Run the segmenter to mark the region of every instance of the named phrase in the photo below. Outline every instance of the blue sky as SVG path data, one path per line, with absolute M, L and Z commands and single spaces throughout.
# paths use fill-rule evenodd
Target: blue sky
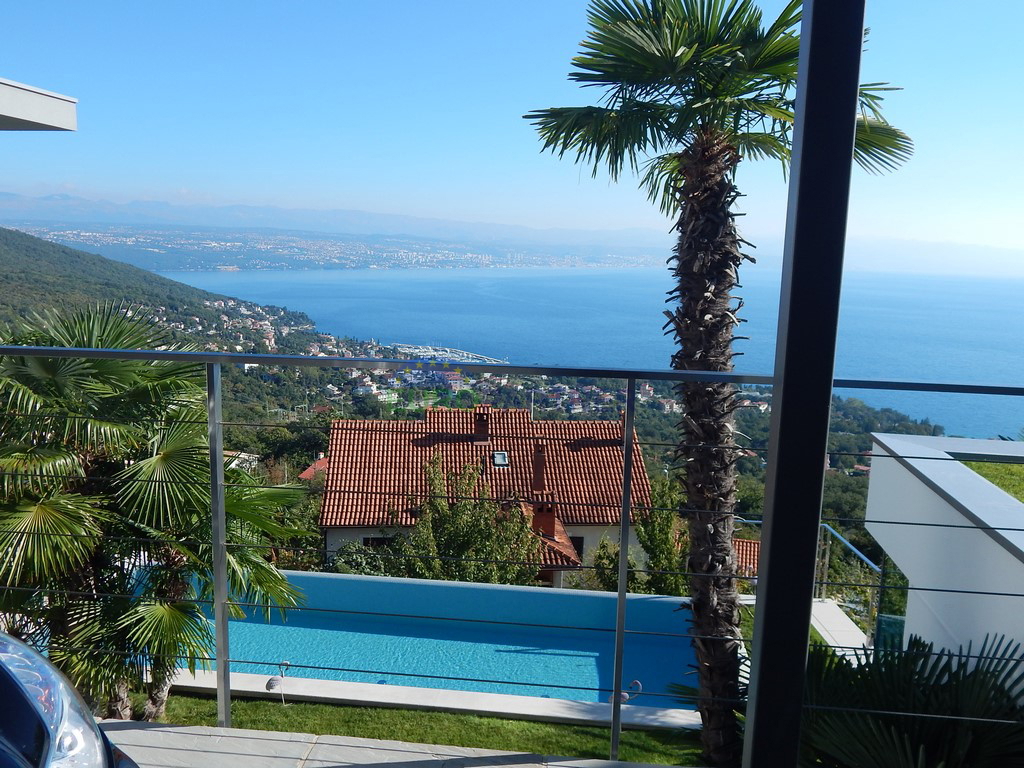
M 533 108 L 590 103 L 596 95 L 566 81 L 570 61 L 585 33 L 585 0 L 519 0 L 512 4 L 477 0 L 311 0 L 289 3 L 261 0 L 164 3 L 42 1 L 5 7 L 5 41 L 0 76 L 79 98 L 77 134 L 6 134 L 0 151 L 0 190 L 30 194 L 68 193 L 117 201 L 148 199 L 176 202 L 269 204 L 289 207 L 344 208 L 540 227 L 668 229 L 668 224 L 628 179 L 614 186 L 565 160 L 541 153 L 532 127 L 519 116 Z M 888 96 L 886 114 L 918 143 L 915 159 L 896 174 L 879 177 L 856 173 L 850 223 L 851 237 L 864 242 L 899 239 L 1016 248 L 1013 221 L 1021 220 L 1024 144 L 1013 137 L 1024 120 L 1024 102 L 1016 97 L 1020 72 L 1016 35 L 1024 25 L 1024 2 L 980 0 L 967 11 L 953 0 L 868 0 L 869 38 L 862 81 L 886 80 L 905 89 Z M 740 169 L 745 235 L 756 242 L 778 240 L 784 228 L 785 187 L 778 165 L 750 163 Z M 878 263 L 900 255 L 882 247 L 863 251 Z M 783 4 L 772 0 L 763 4 L 769 14 Z M 976 251 L 998 261 L 998 252 Z

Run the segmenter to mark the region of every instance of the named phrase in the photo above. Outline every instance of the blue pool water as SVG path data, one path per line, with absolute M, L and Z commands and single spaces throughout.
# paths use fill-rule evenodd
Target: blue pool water
M 284 623 L 276 612 L 266 624 L 259 618 L 231 622 L 229 635 L 233 671 L 274 675 L 282 661 L 289 661 L 288 676 L 382 684 L 534 696 L 592 702 L 607 701 L 612 685 L 615 595 L 604 593 L 289 572 L 289 579 L 307 594 L 304 609 L 290 610 Z M 632 596 L 627 608 L 627 637 L 624 656 L 624 685 L 635 679 L 642 682 L 644 693 L 633 704 L 664 707 L 679 706 L 667 693 L 670 682 L 683 682 L 694 661 L 688 638 L 678 637 L 686 631 L 685 611 L 678 611 L 680 599 Z M 367 616 L 366 611 L 405 614 L 401 617 Z M 558 629 L 522 625 L 539 623 L 558 624 Z M 442 618 L 423 618 L 429 613 Z

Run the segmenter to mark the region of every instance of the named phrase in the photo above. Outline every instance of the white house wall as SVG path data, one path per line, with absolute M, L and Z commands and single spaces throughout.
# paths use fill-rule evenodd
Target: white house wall
M 564 526 L 569 537 L 584 537 L 584 550 L 581 554 L 586 564 L 598 546 L 603 537 L 613 542 L 619 542 L 619 526 L 568 525 Z M 643 556 L 635 531 L 632 527 L 629 533 L 629 549 L 641 557 Z
M 325 545 L 329 556 L 335 552 L 342 543 L 349 541 L 363 542 L 365 538 L 374 538 L 393 535 L 398 529 L 385 530 L 382 534 L 381 527 L 351 528 L 324 528 L 325 538 Z

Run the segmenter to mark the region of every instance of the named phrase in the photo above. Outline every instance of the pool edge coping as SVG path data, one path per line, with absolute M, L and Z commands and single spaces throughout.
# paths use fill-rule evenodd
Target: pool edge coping
M 611 726 L 611 704 L 503 694 L 434 689 L 408 686 L 345 682 L 286 676 L 284 683 L 284 700 L 363 706 L 443 711 L 579 725 Z M 655 729 L 700 728 L 700 715 L 692 710 L 652 707 L 627 704 L 622 707 L 623 727 Z M 233 672 L 230 676 L 232 694 L 249 698 L 280 699 L 282 690 L 267 691 L 268 675 Z M 210 693 L 216 691 L 216 672 L 207 670 L 180 670 L 174 680 L 172 691 Z

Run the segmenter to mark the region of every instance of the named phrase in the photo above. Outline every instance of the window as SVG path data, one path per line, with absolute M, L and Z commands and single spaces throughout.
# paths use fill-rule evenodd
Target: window
M 508 453 L 503 451 L 494 451 L 492 454 L 493 467 L 499 467 L 506 468 L 510 466 Z

